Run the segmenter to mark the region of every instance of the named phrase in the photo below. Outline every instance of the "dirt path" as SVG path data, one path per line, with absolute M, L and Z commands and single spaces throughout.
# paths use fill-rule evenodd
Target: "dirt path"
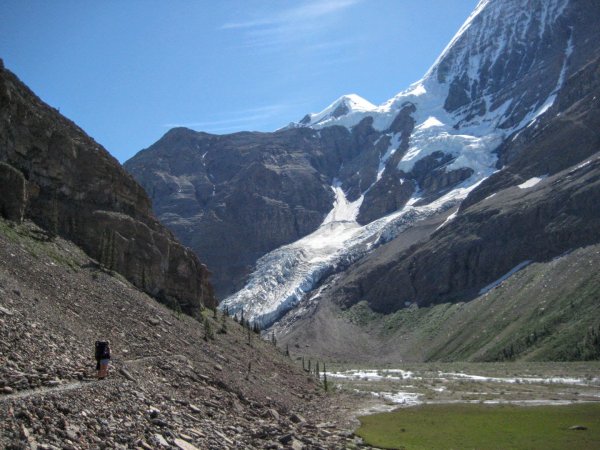
M 37 396 L 43 396 L 49 394 L 68 391 L 78 389 L 87 388 L 95 385 L 100 380 L 92 379 L 87 379 L 87 380 L 68 383 L 64 383 L 54 386 L 47 386 L 35 389 L 28 389 L 10 394 L 0 395 L 0 402 L 4 402 L 12 400 Z M 116 372 L 119 372 L 128 379 L 133 380 L 133 379 L 126 369 L 128 364 L 134 364 L 144 362 L 148 360 L 156 359 L 153 357 L 144 357 L 139 359 L 123 361 L 123 367 L 119 369 L 112 369 Z M 113 385 L 117 382 L 118 376 L 115 372 L 109 379 L 101 381 L 104 385 Z
M 94 384 L 94 380 L 92 380 L 83 382 L 81 381 L 70 383 L 61 384 L 56 386 L 51 386 L 34 389 L 25 390 L 10 394 L 0 396 L 0 402 L 2 402 L 35 396 L 41 396 L 58 392 L 68 391 L 85 387 L 88 387 Z
M 86 379 L 88 380 L 61 384 L 54 386 L 48 386 L 35 389 L 29 389 L 13 393 L 0 396 L 0 402 L 2 402 L 35 396 L 42 396 L 58 392 L 62 392 L 94 386 L 98 380 L 94 379 Z M 112 371 L 118 372 L 126 378 L 133 380 L 127 370 L 128 366 L 135 366 L 145 362 L 155 361 L 161 357 L 142 357 L 137 359 L 127 360 L 121 361 L 121 368 L 114 367 Z M 111 385 L 116 383 L 118 375 L 114 372 L 110 379 L 102 381 L 102 383 Z M 174 355 L 170 358 L 181 359 L 187 359 L 184 355 Z

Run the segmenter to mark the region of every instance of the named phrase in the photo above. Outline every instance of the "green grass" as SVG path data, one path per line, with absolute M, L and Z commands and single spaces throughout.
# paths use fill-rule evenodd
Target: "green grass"
M 580 450 L 600 448 L 600 402 L 563 406 L 521 407 L 508 405 L 496 406 L 476 404 L 432 405 L 403 409 L 393 412 L 360 417 L 361 425 L 357 432 L 368 444 L 383 448 L 412 450 L 423 449 L 474 449 L 549 450 L 576 449 Z M 569 430 L 572 425 L 585 425 L 588 430 Z
M 363 328 L 370 339 L 380 339 L 384 349 L 394 348 L 393 357 L 397 361 L 474 361 L 478 362 L 600 360 L 600 281 L 597 268 L 600 264 L 600 244 L 582 248 L 550 261 L 532 263 L 496 288 L 483 295 L 469 301 L 400 309 L 385 315 L 374 312 L 364 300 L 342 311 L 341 317 Z
M 79 261 L 82 255 L 82 251 L 77 249 L 74 254 L 60 247 L 61 244 L 55 239 L 50 239 L 45 231 L 30 223 L 26 223 L 19 225 L 10 223 L 0 218 L 0 234 L 4 236 L 8 241 L 19 245 L 35 258 L 48 257 L 52 259 L 56 264 L 68 267 L 74 271 L 80 270 L 80 265 Z
M 342 317 L 343 317 L 353 323 L 359 325 L 364 326 L 369 324 L 373 321 L 380 319 L 383 315 L 373 312 L 368 305 L 366 301 L 361 301 L 347 309 L 342 311 Z

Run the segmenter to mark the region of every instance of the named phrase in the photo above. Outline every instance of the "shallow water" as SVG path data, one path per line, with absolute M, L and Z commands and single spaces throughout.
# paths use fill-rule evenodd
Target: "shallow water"
M 456 370 L 450 365 L 441 370 L 435 366 L 421 365 L 411 370 L 394 368 L 373 369 L 355 368 L 328 372 L 326 377 L 340 389 L 349 389 L 365 397 L 366 408 L 361 413 L 368 414 L 392 410 L 399 407 L 409 407 L 424 404 L 452 404 L 456 403 L 511 404 L 527 406 L 550 405 L 564 405 L 568 404 L 600 401 L 600 377 L 589 375 L 595 372 L 594 362 L 587 370 L 581 371 L 582 366 L 566 363 L 559 365 L 560 371 L 554 366 L 534 365 L 503 366 L 495 365 L 475 364 L 467 370 Z M 505 374 L 513 369 L 521 369 L 522 373 Z

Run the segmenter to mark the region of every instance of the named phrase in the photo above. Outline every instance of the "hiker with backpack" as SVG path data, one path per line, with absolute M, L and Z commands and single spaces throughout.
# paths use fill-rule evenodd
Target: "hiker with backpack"
M 109 341 L 95 341 L 95 358 L 97 363 L 96 368 L 98 372 L 97 376 L 99 380 L 104 379 L 108 374 L 108 368 L 110 360 L 110 346 Z

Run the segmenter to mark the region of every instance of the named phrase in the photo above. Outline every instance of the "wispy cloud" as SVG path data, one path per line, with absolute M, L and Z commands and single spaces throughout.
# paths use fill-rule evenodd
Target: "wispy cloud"
M 243 33 L 244 41 L 240 47 L 268 50 L 282 49 L 291 44 L 302 43 L 304 51 L 311 50 L 310 42 L 327 33 L 335 22 L 331 20 L 336 18 L 342 12 L 364 0 L 312 0 L 300 5 L 270 13 L 248 20 L 227 22 L 219 28 L 223 30 L 233 30 Z M 330 41 L 329 46 L 341 46 L 349 43 L 348 38 Z
M 235 118 L 211 121 L 185 122 L 176 122 L 163 124 L 163 127 L 168 128 L 182 127 L 191 128 L 214 129 L 214 127 L 220 127 L 233 128 L 255 122 L 258 120 L 269 118 L 270 116 L 266 114 L 262 114 L 260 115 L 254 115 L 241 118 Z
M 278 25 L 293 25 L 305 21 L 317 19 L 348 8 L 358 3 L 363 0 L 314 0 L 308 3 L 281 11 L 259 19 L 246 21 L 225 23 L 220 29 L 244 29 L 266 27 L 270 27 Z

